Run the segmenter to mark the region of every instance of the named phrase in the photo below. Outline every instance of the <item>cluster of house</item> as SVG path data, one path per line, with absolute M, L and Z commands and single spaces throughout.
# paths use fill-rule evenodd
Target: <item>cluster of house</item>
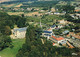
M 73 33 L 75 32 L 69 32 L 69 35 L 68 33 L 67 37 L 75 39 L 79 39 L 80 41 L 80 35 L 78 34 Z
M 65 38 L 61 37 L 55 35 L 52 30 L 54 29 L 58 29 L 58 26 L 54 25 L 50 27 L 50 29 L 43 31 L 42 36 L 47 38 L 49 40 L 53 41 L 53 45 L 55 43 L 62 44 L 63 45 L 67 43 L 65 42 L 67 42 Z
M 69 40 L 60 36 L 55 35 L 53 31 L 53 29 L 57 29 L 63 27 L 61 26 L 59 27 L 55 25 L 54 25 L 50 27 L 50 29 L 43 31 L 42 36 L 47 38 L 47 40 L 50 40 L 53 44 L 54 47 L 56 44 L 62 44 L 60 45 L 65 46 L 69 48 L 74 48 L 74 46 L 67 41 Z M 64 34 L 69 33 L 69 31 L 67 30 L 62 33 Z
M 76 13 L 78 14 L 71 14 L 70 16 L 75 19 L 80 19 L 80 14 Z

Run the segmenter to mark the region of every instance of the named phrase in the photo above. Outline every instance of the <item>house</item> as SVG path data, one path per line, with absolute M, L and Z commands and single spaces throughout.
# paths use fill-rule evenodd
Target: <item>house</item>
M 30 11 L 34 8 L 27 8 L 27 11 Z
M 65 41 L 66 40 L 62 37 L 58 37 L 52 36 L 52 38 L 55 42 L 60 43 Z
M 80 39 L 80 35 L 78 34 L 73 33 L 75 32 L 68 32 L 70 33 L 66 36 L 69 37 L 76 39 Z
M 74 14 L 70 16 L 75 19 L 79 19 L 80 18 L 80 14 Z
M 20 38 L 25 38 L 26 32 L 27 27 L 23 27 L 25 28 L 14 28 L 12 31 L 12 33 L 11 38 L 15 39 Z
M 56 11 L 55 8 L 51 8 L 51 11 L 54 12 Z
M 54 12 L 55 15 L 59 15 L 61 13 L 57 12 Z
M 48 38 L 52 36 L 52 32 L 50 31 L 43 31 L 42 35 L 43 37 L 47 37 L 47 39 L 50 39 Z
M 47 30 L 52 32 L 52 28 L 50 28 Z
M 54 29 L 56 28 L 56 25 L 53 25 L 49 28 Z
M 57 21 L 61 24 L 65 24 L 63 25 L 68 24 L 70 23 L 70 22 L 63 19 L 64 20 L 59 20 Z
M 56 43 L 53 43 L 53 47 L 55 44 Z
M 80 10 L 77 9 L 73 11 L 78 12 L 80 11 Z
M 61 33 L 65 34 L 68 34 L 69 32 L 69 30 L 65 30 L 65 31 Z

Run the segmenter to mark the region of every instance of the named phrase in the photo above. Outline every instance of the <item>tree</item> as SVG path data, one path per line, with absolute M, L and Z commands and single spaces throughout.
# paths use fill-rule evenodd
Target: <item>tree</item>
M 7 27 L 6 25 L 4 34 L 6 35 L 10 35 L 11 33 L 11 29 L 8 25 Z
M 64 5 L 66 6 L 62 6 L 61 8 L 64 12 L 65 10 L 67 15 L 67 13 L 74 13 L 75 7 L 70 5 Z
M 0 34 L 0 51 L 4 49 L 5 48 L 10 46 L 12 41 L 11 42 L 11 38 L 8 36 Z

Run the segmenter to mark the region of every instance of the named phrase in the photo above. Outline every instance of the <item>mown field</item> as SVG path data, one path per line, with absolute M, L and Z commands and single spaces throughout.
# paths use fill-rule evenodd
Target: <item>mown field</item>
M 10 15 L 19 15 L 24 14 L 24 12 L 6 12 Z
M 3 57 L 16 57 L 16 55 L 18 52 L 18 51 L 22 46 L 22 45 L 25 41 L 25 39 L 12 39 L 12 43 L 14 46 L 12 49 L 10 48 L 9 47 L 1 51 L 0 52 L 0 56 Z
M 10 7 L 8 8 L 13 7 L 18 7 L 22 6 L 22 3 L 18 3 L 14 4 L 2 4 L 3 6 L 1 7 Z

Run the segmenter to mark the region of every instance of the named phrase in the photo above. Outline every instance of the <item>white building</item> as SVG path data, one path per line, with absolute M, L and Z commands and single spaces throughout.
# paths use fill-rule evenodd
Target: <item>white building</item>
M 20 38 L 25 38 L 26 34 L 26 31 L 27 27 L 23 27 L 25 28 L 14 28 L 12 31 L 12 33 L 11 38 L 15 39 Z

